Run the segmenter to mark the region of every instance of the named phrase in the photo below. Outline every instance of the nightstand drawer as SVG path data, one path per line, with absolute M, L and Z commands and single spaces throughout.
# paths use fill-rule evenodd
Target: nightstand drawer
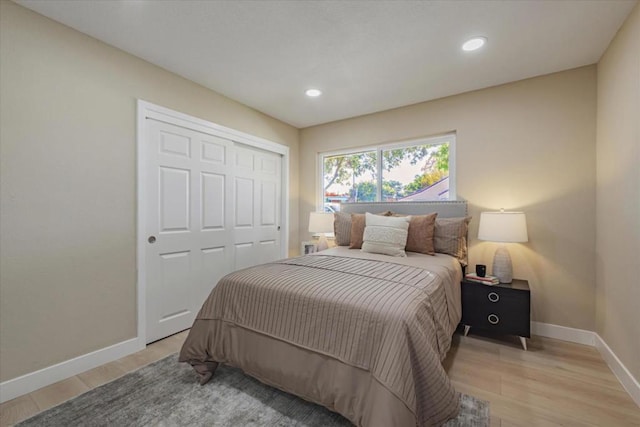
M 528 337 L 530 336 L 529 315 L 529 310 L 515 311 L 507 307 L 499 307 L 476 307 L 465 311 L 462 322 L 480 329 L 492 330 L 501 333 Z

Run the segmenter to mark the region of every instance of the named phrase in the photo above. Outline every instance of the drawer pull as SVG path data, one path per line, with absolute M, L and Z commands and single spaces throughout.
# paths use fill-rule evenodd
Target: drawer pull
M 499 301 L 500 297 L 499 296 L 496 292 L 490 292 L 488 295 L 488 299 L 492 302 L 494 303 Z
M 490 324 L 495 325 L 499 323 L 499 317 L 495 314 L 490 314 L 487 318 Z

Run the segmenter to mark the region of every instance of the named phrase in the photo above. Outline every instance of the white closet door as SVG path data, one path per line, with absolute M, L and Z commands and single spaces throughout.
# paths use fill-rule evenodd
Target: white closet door
M 152 342 L 190 327 L 202 303 L 220 278 L 234 269 L 245 267 L 277 258 L 280 248 L 279 234 L 281 177 L 281 156 L 237 144 L 228 139 L 146 118 L 145 124 L 146 146 L 144 151 L 147 177 L 146 208 L 147 241 L 146 248 L 146 342 Z
M 258 250 L 257 263 L 266 263 L 280 258 L 281 251 L 280 226 L 281 211 L 282 169 L 282 157 L 273 153 L 256 151 L 255 158 L 255 173 L 258 191 L 256 204 L 259 208 L 254 211 L 255 223 L 259 226 L 256 231 Z
M 276 154 L 244 146 L 237 143 L 235 151 L 234 180 L 234 205 L 235 209 L 234 226 L 234 237 L 235 269 L 242 269 L 256 264 L 268 262 L 279 258 L 280 250 L 279 228 L 281 188 L 281 156 Z

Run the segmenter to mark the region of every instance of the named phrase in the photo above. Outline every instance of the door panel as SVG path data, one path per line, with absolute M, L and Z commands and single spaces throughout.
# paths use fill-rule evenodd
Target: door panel
M 160 131 L 160 152 L 169 155 L 176 155 L 181 157 L 190 158 L 190 151 L 191 145 L 189 136 L 181 135 L 164 131 Z
M 181 284 L 185 277 L 190 277 L 191 265 L 191 254 L 189 250 L 183 252 L 164 254 L 160 254 L 162 274 L 161 299 L 160 322 L 162 322 L 181 314 L 188 310 L 190 295 L 186 292 Z
M 253 202 L 254 201 L 253 192 L 254 183 L 251 178 L 237 177 L 235 180 L 236 184 L 235 189 L 236 200 L 235 207 L 235 227 L 253 227 L 253 213 L 254 209 Z
M 278 258 L 280 251 L 279 231 L 281 194 L 281 155 L 247 147 L 225 138 L 150 119 L 145 122 L 146 145 L 144 151 L 146 167 L 146 237 L 155 236 L 155 242 L 145 243 L 146 281 L 147 342 L 152 342 L 190 327 L 202 303 L 221 277 L 229 272 Z
M 204 172 L 201 173 L 202 180 L 201 184 L 202 188 L 202 230 L 217 229 L 224 229 L 225 225 L 225 176 L 220 174 L 215 174 Z
M 276 196 L 276 182 L 262 182 L 261 201 L 260 199 L 261 219 L 260 224 L 263 226 L 273 226 L 276 222 L 277 203 Z
M 253 171 L 254 161 L 254 156 L 252 152 L 247 149 L 240 148 L 236 150 L 236 166 L 244 173 Z
M 259 165 L 254 175 L 260 189 L 255 202 L 257 207 L 254 211 L 256 230 L 256 259 L 261 263 L 273 261 L 280 258 L 279 220 L 280 216 L 281 184 L 281 157 L 269 152 L 257 152 L 255 164 Z
M 189 194 L 190 180 L 190 171 L 181 169 L 166 167 L 160 167 L 159 189 L 160 201 L 160 232 L 189 231 L 190 214 L 190 198 Z
M 197 299 L 201 302 L 205 300 L 220 278 L 229 272 L 229 250 L 223 246 L 202 249 L 201 254 L 202 275 L 201 276 Z
M 226 154 L 226 148 L 228 145 L 228 141 L 223 139 L 219 138 L 210 137 L 202 140 L 201 158 L 203 162 L 208 162 L 218 164 L 225 164 Z
M 275 158 L 273 158 L 261 157 L 260 162 L 260 172 L 267 174 L 274 175 L 278 174 L 277 173 L 277 162 Z
M 275 240 L 270 240 L 266 241 L 261 241 L 259 245 L 258 254 L 258 259 L 259 263 L 265 263 L 273 261 L 278 258 L 277 257 L 278 252 L 277 248 L 278 246 Z
M 239 243 L 235 245 L 235 257 L 234 270 L 238 270 L 249 267 L 256 264 L 254 257 L 254 242 L 247 242 L 245 243 Z

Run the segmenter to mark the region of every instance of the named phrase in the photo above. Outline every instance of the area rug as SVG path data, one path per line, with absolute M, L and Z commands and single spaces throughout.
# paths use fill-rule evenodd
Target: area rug
M 283 426 L 334 427 L 352 425 L 347 419 L 324 408 L 268 386 L 246 375 L 240 370 L 223 365 L 219 366 L 213 379 L 204 386 L 200 386 L 190 365 L 177 363 L 177 355 L 174 354 L 81 395 L 22 422 L 17 426 L 164 426 L 168 427 L 205 426 L 225 427 L 238 426 Z M 468 395 L 462 395 L 461 412 L 457 418 L 448 422 L 446 427 L 483 427 L 489 425 L 489 404 Z

